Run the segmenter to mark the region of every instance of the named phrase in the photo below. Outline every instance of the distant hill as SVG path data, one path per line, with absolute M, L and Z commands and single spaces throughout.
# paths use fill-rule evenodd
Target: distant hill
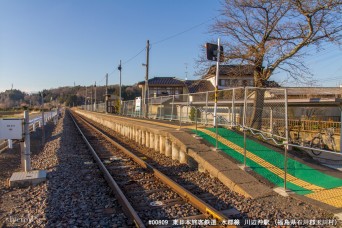
M 29 94 L 16 89 L 8 90 L 0 93 L 0 110 L 20 109 L 24 109 L 28 108 L 33 109 L 40 109 L 42 104 L 42 100 L 41 93 L 43 93 L 44 101 L 44 108 L 49 109 L 55 107 L 59 105 L 72 106 L 77 106 L 85 104 L 86 98 L 88 103 L 95 102 L 95 89 L 96 91 L 96 99 L 97 103 L 104 102 L 105 86 L 96 86 L 96 90 L 94 86 L 77 86 L 73 87 L 67 86 L 66 87 L 62 87 L 50 89 L 46 89 L 42 91 L 37 93 L 33 93 Z M 137 85 L 127 86 L 123 85 L 122 88 L 122 98 L 125 100 L 129 100 L 133 99 L 138 96 L 141 96 L 141 91 Z M 108 93 L 110 94 L 119 95 L 119 85 L 112 85 L 108 87 Z

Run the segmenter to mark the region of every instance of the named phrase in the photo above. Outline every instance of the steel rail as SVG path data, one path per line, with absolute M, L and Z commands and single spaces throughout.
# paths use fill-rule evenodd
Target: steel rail
M 158 170 L 151 165 L 146 162 L 112 139 L 103 132 L 89 123 L 82 117 L 78 115 L 87 125 L 100 134 L 116 147 L 121 150 L 127 155 L 133 159 L 133 160 L 144 168 L 151 170 L 157 178 L 161 180 L 165 184 L 180 195 L 185 201 L 189 203 L 203 213 L 219 220 L 219 221 L 228 220 L 228 218 L 219 211 L 214 208 L 206 203 L 174 181 Z
M 124 194 L 107 169 L 100 159 L 91 145 L 79 127 L 76 121 L 73 116 L 70 112 L 68 112 L 78 130 L 89 149 L 94 159 L 98 165 L 104 176 L 107 182 L 111 188 L 114 192 L 124 210 L 125 214 L 131 219 L 133 220 L 137 227 L 144 228 L 145 226 L 141 219 L 131 205 Z

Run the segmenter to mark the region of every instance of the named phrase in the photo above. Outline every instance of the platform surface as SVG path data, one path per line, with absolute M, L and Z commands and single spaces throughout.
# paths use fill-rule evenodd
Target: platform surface
M 342 172 L 321 165 L 313 164 L 299 158 L 289 156 L 287 164 L 288 168 L 286 187 L 294 193 L 290 195 L 334 211 L 338 213 L 342 212 Z M 246 165 L 252 169 L 252 171 L 270 182 L 277 187 L 284 187 L 284 164 L 285 158 L 283 154 L 276 151 L 270 147 L 264 145 L 256 140 L 247 139 L 246 157 Z M 228 183 L 228 186 L 235 186 L 240 187 L 236 190 L 234 187 L 232 190 L 249 195 L 249 189 L 262 184 L 259 182 L 240 183 L 243 175 L 248 175 L 252 172 L 240 170 L 232 176 L 231 170 L 225 170 L 232 167 L 230 159 L 226 158 L 215 159 L 210 151 L 203 151 L 203 155 L 199 156 L 201 150 L 197 150 L 196 153 L 188 154 L 191 156 L 209 171 L 211 175 L 216 176 L 222 181 Z M 219 150 L 238 163 L 243 164 L 244 157 L 243 140 L 243 136 L 233 131 L 223 128 L 218 128 L 218 140 Z M 174 129 L 178 129 L 180 127 L 167 121 L 157 121 L 149 119 L 142 119 L 118 116 L 104 115 L 110 118 L 120 119 L 120 121 L 134 122 L 134 124 L 144 124 L 150 128 L 163 127 Z M 215 128 L 198 128 L 197 134 L 215 148 L 216 142 Z M 182 129 L 188 129 L 194 133 L 196 132 L 194 125 L 182 125 Z M 268 192 L 264 186 L 259 190 L 253 189 L 261 196 Z M 186 145 L 187 139 L 185 136 L 181 141 Z M 207 157 L 205 153 L 211 154 Z
M 288 158 L 287 188 L 297 194 L 307 197 L 336 208 L 342 208 L 342 178 L 330 175 L 314 167 L 310 166 L 304 162 L 290 158 Z M 247 139 L 247 153 L 247 164 L 251 169 L 277 186 L 283 187 L 284 183 L 284 155 L 275 151 L 252 140 Z M 227 129 L 220 128 L 218 132 L 219 148 L 228 155 L 240 162 L 243 162 L 243 137 L 237 133 Z M 215 128 L 210 128 L 208 129 L 200 129 L 200 136 L 202 137 L 212 144 L 215 143 Z

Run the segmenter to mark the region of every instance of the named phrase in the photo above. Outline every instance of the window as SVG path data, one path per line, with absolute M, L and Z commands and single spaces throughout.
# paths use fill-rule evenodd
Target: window
M 238 79 L 232 79 L 232 86 L 238 86 Z
M 171 95 L 182 94 L 183 92 L 183 87 L 149 87 L 149 93 L 151 97 L 151 95 L 162 96 L 166 96 Z
M 220 79 L 219 81 L 219 85 L 222 86 L 230 86 L 230 79 Z

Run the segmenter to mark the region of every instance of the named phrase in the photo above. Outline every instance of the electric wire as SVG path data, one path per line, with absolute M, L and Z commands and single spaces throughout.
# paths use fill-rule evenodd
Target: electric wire
M 167 37 L 153 43 L 150 45 L 156 45 L 164 42 L 168 40 L 172 39 L 181 35 L 188 32 L 193 30 L 217 18 L 219 16 L 215 16 L 215 17 L 209 19 L 198 24 L 191 27 L 180 32 L 179 32 Z
M 152 45 L 156 45 L 164 42 L 177 37 L 183 34 L 193 30 L 217 18 L 217 16 L 216 16 L 207 20 L 195 25 L 180 32 L 174 34 L 170 36 L 164 38 L 160 40 L 150 44 L 150 51 L 152 47 Z M 144 51 L 146 50 L 146 47 L 144 47 L 136 54 L 127 60 L 122 63 L 122 66 L 127 64 L 137 57 Z M 109 75 L 111 75 L 118 69 L 114 69 L 113 71 L 108 74 Z

